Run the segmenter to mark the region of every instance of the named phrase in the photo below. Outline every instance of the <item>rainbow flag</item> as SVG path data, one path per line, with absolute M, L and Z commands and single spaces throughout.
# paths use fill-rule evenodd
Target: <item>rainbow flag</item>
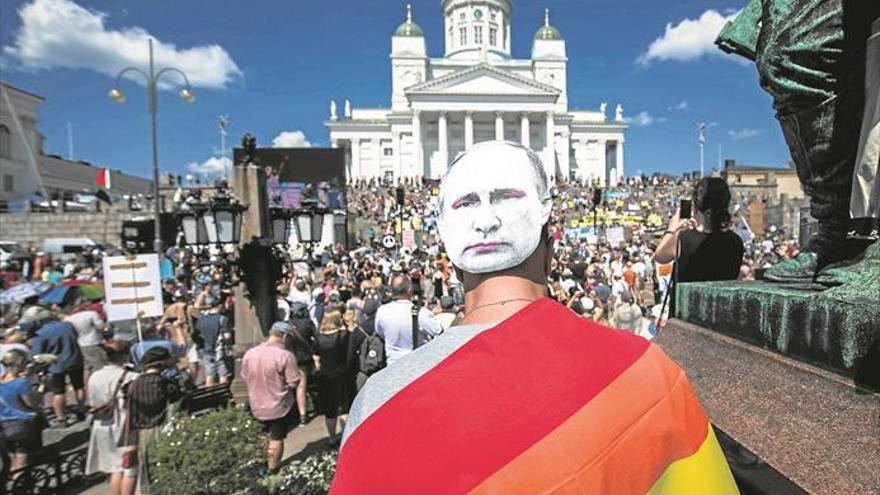
M 707 417 L 682 371 L 657 347 L 642 338 L 584 320 L 554 301 L 542 298 L 500 324 L 474 336 L 376 407 L 346 437 L 330 494 L 587 494 L 640 495 L 739 494 Z M 362 393 L 402 372 L 407 359 L 430 353 L 435 342 L 423 347 L 371 379 Z M 370 401 L 359 397 L 356 408 Z

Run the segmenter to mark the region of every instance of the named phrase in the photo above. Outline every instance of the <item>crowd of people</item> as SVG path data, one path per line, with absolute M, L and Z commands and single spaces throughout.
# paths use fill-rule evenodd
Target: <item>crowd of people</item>
M 235 354 L 234 288 L 240 281 L 229 256 L 222 251 L 171 246 L 160 260 L 166 306 L 162 317 L 140 321 L 107 322 L 99 302 L 81 296 L 64 304 L 47 304 L 36 294 L 3 305 L 2 377 L 0 381 L 0 416 L 7 459 L 3 468 L 13 476 L 40 450 L 42 428 L 62 428 L 88 419 L 92 426 L 87 471 L 108 473 L 112 493 L 132 493 L 137 481 L 148 491 L 149 448 L 166 418 L 166 409 L 188 389 L 226 385 L 239 376 L 246 382 L 252 414 L 267 427 L 269 469 L 278 469 L 287 433 L 323 415 L 331 445 L 338 445 L 353 399 L 368 377 L 461 321 L 465 294 L 461 272 L 452 265 L 438 234 L 437 183 L 408 180 L 392 185 L 359 180 L 347 190 L 348 213 L 357 219 L 357 236 L 349 250 L 341 244 L 279 247 L 284 272 L 276 287 L 277 311 L 265 343 L 248 351 L 236 375 Z M 558 184 L 552 189 L 553 201 L 548 233 L 554 240 L 545 293 L 582 317 L 652 339 L 669 311 L 668 291 L 679 230 L 698 226 L 678 216 L 679 197 L 694 197 L 696 207 L 719 209 L 717 181 L 707 193 L 689 181 L 635 178 L 599 195 L 583 184 Z M 33 280 L 55 285 L 70 281 L 101 282 L 101 257 L 120 253 L 109 246 L 55 260 L 31 247 L 28 257 L 0 267 L 4 290 Z M 708 219 L 702 227 L 708 233 L 726 231 L 727 247 L 742 254 L 726 278 L 753 278 L 757 269 L 797 254 L 797 245 L 778 229 L 759 241 L 736 244 L 729 217 Z M 608 230 L 622 226 L 623 238 L 610 238 Z M 382 242 L 389 236 L 395 240 L 393 248 Z

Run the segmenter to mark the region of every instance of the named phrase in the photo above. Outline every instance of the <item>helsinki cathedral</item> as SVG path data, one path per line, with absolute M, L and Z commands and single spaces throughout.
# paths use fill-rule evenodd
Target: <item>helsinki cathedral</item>
M 548 10 L 534 35 L 530 59 L 519 59 L 512 57 L 510 20 L 514 12 L 514 2 L 510 0 L 443 0 L 441 6 L 444 25 L 445 56 L 436 59 L 427 54 L 425 38 L 410 6 L 406 6 L 406 18 L 392 34 L 390 55 L 392 76 L 390 108 L 358 108 L 346 98 L 341 109 L 331 100 L 329 118 L 326 122 L 332 146 L 345 149 L 347 178 L 376 178 L 391 181 L 404 177 L 440 178 L 456 156 L 477 142 L 500 139 L 515 141 L 530 147 L 539 154 L 549 177 L 586 180 L 604 185 L 614 184 L 624 176 L 624 134 L 627 129 L 621 105 L 609 110 L 607 103 L 597 100 L 590 110 L 575 109 L 569 105 L 567 89 L 567 51 L 562 34 L 552 25 Z

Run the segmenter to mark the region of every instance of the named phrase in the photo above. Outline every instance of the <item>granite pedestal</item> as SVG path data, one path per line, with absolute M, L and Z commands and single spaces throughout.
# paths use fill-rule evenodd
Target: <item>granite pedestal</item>
M 868 248 L 861 262 L 827 272 L 841 285 L 830 288 L 815 282 L 788 284 L 748 281 L 701 282 L 679 284 L 676 295 L 677 318 L 717 332 L 724 333 L 781 353 L 825 367 L 855 379 L 860 386 L 880 391 L 880 242 Z
M 744 493 L 791 494 L 803 493 L 820 494 L 875 495 L 880 493 L 880 397 L 855 386 L 851 379 L 716 332 L 673 319 L 654 341 L 684 369 L 713 424 L 737 444 L 758 456 L 741 455 L 726 449 L 728 460 Z

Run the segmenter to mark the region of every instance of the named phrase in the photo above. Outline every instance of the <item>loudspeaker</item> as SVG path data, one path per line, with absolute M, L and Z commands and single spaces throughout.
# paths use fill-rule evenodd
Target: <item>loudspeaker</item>
M 603 190 L 600 188 L 595 188 L 593 191 L 593 203 L 594 207 L 596 207 L 601 203 Z
M 395 192 L 396 194 L 396 201 L 398 206 L 403 206 L 404 204 L 404 197 L 405 199 L 404 191 L 403 187 L 397 187 Z

